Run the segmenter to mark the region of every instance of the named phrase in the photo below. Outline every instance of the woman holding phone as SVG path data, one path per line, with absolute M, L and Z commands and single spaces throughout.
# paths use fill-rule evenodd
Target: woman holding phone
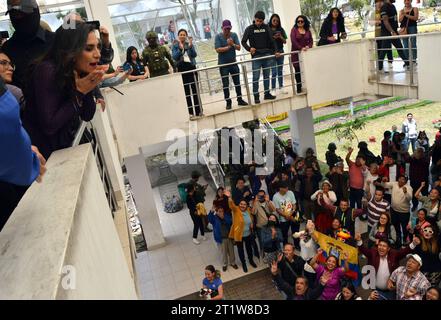
M 285 31 L 282 27 L 279 15 L 273 14 L 270 19 L 270 23 L 269 26 L 272 32 L 274 41 L 275 41 L 276 45 L 277 52 L 282 53 L 284 52 L 284 45 L 287 41 L 287 35 Z M 276 88 L 277 80 L 279 84 L 279 89 L 282 94 L 286 94 L 288 93 L 283 87 L 283 75 L 284 59 L 283 55 L 278 58 L 275 58 L 274 63 L 272 70 L 271 84 L 272 84 L 273 95 L 277 95 Z
M 320 32 L 320 39 L 317 46 L 332 44 L 341 42 L 341 39 L 346 39 L 347 37 L 344 22 L 344 18 L 342 12 L 336 7 L 331 9 L 328 15 L 325 19 L 322 25 Z
M 96 102 L 93 94 L 95 89 L 102 81 L 105 73 L 108 69 L 109 65 L 99 65 L 101 56 L 99 42 L 93 26 L 79 22 L 74 29 L 66 29 L 61 27 L 56 31 L 54 41 L 51 49 L 31 71 L 25 91 L 25 95 L 27 103 L 22 117 L 24 126 L 31 138 L 33 144 L 36 145 L 46 159 L 56 150 L 71 147 L 81 121 L 89 121 L 93 119 L 96 109 Z

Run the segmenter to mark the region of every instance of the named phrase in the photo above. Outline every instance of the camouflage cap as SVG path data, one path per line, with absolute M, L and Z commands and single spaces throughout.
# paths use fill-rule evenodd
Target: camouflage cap
M 156 32 L 152 31 L 148 31 L 146 34 L 146 39 L 157 38 L 158 36 Z

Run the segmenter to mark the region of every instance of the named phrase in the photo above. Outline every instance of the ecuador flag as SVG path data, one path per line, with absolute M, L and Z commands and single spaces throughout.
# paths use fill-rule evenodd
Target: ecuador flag
M 315 234 L 317 237 L 317 242 L 323 251 L 321 258 L 320 256 L 318 262 L 324 263 L 328 256 L 332 255 L 337 257 L 340 266 L 344 265 L 344 261 L 342 261 L 342 253 L 346 252 L 348 255 L 349 270 L 346 272 L 346 276 L 354 281 L 354 285 L 358 285 L 361 279 L 360 275 L 360 271 L 358 263 L 358 249 L 343 242 L 316 231 Z

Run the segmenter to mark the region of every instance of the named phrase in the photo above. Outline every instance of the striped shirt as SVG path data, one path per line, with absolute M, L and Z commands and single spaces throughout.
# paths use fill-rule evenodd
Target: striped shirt
M 371 228 L 372 227 L 379 221 L 380 215 L 386 212 L 390 212 L 390 206 L 389 202 L 383 199 L 379 202 L 376 201 L 374 196 L 368 203 L 367 209 L 368 213 L 368 224 Z

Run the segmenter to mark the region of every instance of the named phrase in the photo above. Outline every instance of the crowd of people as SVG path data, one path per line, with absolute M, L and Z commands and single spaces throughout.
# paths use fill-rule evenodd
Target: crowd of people
M 216 192 L 216 196 L 208 216 L 213 227 L 214 239 L 221 249 L 224 272 L 231 266 L 237 269 L 234 247 L 237 246 L 238 259 L 244 272 L 248 272 L 248 265 L 256 267 L 256 262 L 262 261 L 269 266 L 278 289 L 289 299 L 359 300 L 358 289 L 345 273 L 349 270 L 347 252 L 342 252 L 340 258 L 328 252 L 324 265 L 318 261 L 323 251 L 318 242 L 318 232 L 358 249 L 361 264 L 363 255 L 367 260 L 367 264 L 375 268 L 375 287 L 368 299 L 415 300 L 439 298 L 441 274 L 441 200 L 440 196 L 441 162 L 441 136 L 437 133 L 434 141 L 430 142 L 424 131 L 419 130 L 416 120 L 410 112 L 401 125 L 401 132 L 394 126 L 384 133 L 381 155 L 374 155 L 364 140 L 358 144 L 358 153 L 354 156 L 354 151 L 351 147 L 342 160 L 334 143 L 330 143 L 325 156 L 327 163 L 326 168 L 321 167 L 312 148 L 308 148 L 304 157 L 296 154 L 289 139 L 282 156 L 276 163 L 274 172 L 264 175 L 256 175 L 256 165 L 241 165 L 241 174 L 235 180 L 230 192 L 221 186 Z M 197 232 L 192 235 L 197 245 Z M 362 233 L 364 223 L 368 231 Z M 357 219 L 361 223 L 356 227 Z
M 396 125 L 384 133 L 381 155 L 373 155 L 366 142 L 360 142 L 356 158 L 352 158 L 353 148 L 345 156 L 348 172 L 335 144 L 331 143 L 325 156 L 330 170 L 323 171 L 311 147 L 303 157 L 296 155 L 290 139 L 272 174 L 256 175 L 256 166 L 242 166 L 242 176 L 235 179 L 232 192 L 219 187 L 212 209 L 207 213 L 204 206 L 206 186 L 198 185 L 199 173 L 194 173 L 187 189 L 187 203 L 194 226 L 193 243 L 199 245 L 198 232 L 205 241 L 205 232 L 212 232 L 222 251 L 224 272 L 230 266 L 237 269 L 234 247 L 237 248 L 242 270 L 248 273 L 248 265 L 257 268 L 256 260 L 265 259 L 279 288 L 289 299 L 359 299 L 351 282 L 346 279 L 347 255 L 343 254 L 344 265 L 340 267 L 338 258 L 330 255 L 323 266 L 317 259 L 322 252 L 317 243 L 317 231 L 339 240 L 344 233 L 346 243 L 358 248 L 377 270 L 376 289 L 371 293 L 370 299 L 388 298 L 402 300 L 438 299 L 441 274 L 441 242 L 439 232 L 441 225 L 441 133 L 431 145 L 425 131 L 419 131 L 416 121 L 410 112 L 398 132 Z M 106 107 L 99 87 L 126 80 L 135 81 L 171 73 L 175 70 L 182 72 L 190 115 L 200 115 L 202 111 L 197 92 L 196 51 L 192 39 L 184 28 L 178 31 L 171 50 L 158 43 L 155 32 L 147 32 L 148 47 L 140 54 L 134 46 L 128 49 L 126 62 L 122 67 L 112 68 L 113 50 L 107 29 L 84 21 L 77 13 L 65 17 L 65 23 L 75 22 L 75 28 L 58 28 L 55 33 L 40 27 L 40 12 L 36 0 L 8 0 L 8 14 L 16 32 L 0 48 L 0 145 L 4 153 L 0 167 L 0 231 L 32 181 L 40 181 L 46 172 L 45 163 L 53 152 L 71 146 L 81 121 L 90 121 L 95 115 L 97 103 Z M 283 47 L 288 37 L 277 14 L 273 15 L 266 26 L 264 12 L 256 12 L 254 24 L 247 28 L 241 42 L 232 31 L 231 21 L 225 20 L 222 25 L 223 32 L 215 37 L 215 41 L 221 67 L 227 109 L 232 107 L 228 89 L 228 76 L 232 74 L 239 105 L 247 105 L 241 93 L 235 54 L 243 46 L 253 56 L 253 91 L 256 104 L 260 102 L 258 83 L 263 69 L 265 99 L 274 99 L 269 86 L 283 88 Z M 337 43 L 346 37 L 343 16 L 337 8 L 332 8 L 322 27 L 319 44 Z M 312 46 L 313 40 L 308 19 L 304 15 L 297 17 L 291 33 L 292 51 L 306 50 Z M 214 298 L 223 299 L 222 283 L 214 266 L 207 266 L 205 288 L 218 291 Z M 381 8 L 382 26 L 393 35 L 397 31 L 387 19 L 394 19 L 392 4 L 386 2 Z M 407 2 L 401 15 L 409 31 L 418 14 Z M 364 238 L 355 230 L 355 219 L 367 220 L 368 232 Z M 297 90 L 301 90 L 299 55 L 294 52 L 293 61 L 296 70 Z M 400 266 L 400 260 L 406 256 L 406 266 Z M 270 68 L 274 77 L 270 84 Z M 276 59 L 264 59 L 275 55 Z

